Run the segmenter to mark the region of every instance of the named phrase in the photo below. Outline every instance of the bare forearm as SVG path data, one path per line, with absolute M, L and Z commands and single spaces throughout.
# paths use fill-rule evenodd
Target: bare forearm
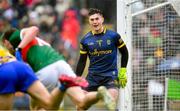
M 23 31 L 22 36 L 23 36 L 22 40 L 18 46 L 19 48 L 23 48 L 35 38 L 39 32 L 39 31 L 38 27 L 34 26 L 31 27 L 23 29 Z

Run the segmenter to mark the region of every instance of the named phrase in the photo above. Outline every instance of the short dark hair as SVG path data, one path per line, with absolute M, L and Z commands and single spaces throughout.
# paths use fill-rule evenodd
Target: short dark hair
M 103 12 L 101 10 L 94 8 L 90 8 L 89 11 L 88 16 L 90 16 L 94 14 L 101 14 L 99 15 L 103 16 Z
M 2 42 L 3 41 L 7 40 L 11 43 L 15 50 L 16 46 L 17 48 L 20 42 L 21 42 L 20 35 L 20 30 L 19 30 L 15 28 L 10 28 L 12 29 L 8 29 L 1 37 Z
M 11 28 L 7 30 L 1 35 L 1 40 L 9 40 L 10 36 L 17 30 L 15 28 Z

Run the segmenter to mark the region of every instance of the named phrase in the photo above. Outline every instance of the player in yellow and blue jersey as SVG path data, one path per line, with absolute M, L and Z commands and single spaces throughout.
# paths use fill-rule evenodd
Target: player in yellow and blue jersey
M 61 101 L 63 99 L 58 97 L 63 94 L 61 92 L 62 88 L 60 87 L 54 88 L 50 94 L 43 84 L 40 82 L 31 68 L 30 66 L 25 63 L 20 61 L 17 61 L 15 57 L 10 54 L 9 51 L 0 45 L 0 110 L 11 110 L 13 105 L 13 101 L 14 95 L 15 93 L 20 91 L 21 92 L 27 93 L 34 99 L 37 101 L 40 108 L 49 109 L 56 109 L 56 107 L 54 107 L 54 105 L 57 100 Z M 67 76 L 63 75 L 65 76 L 60 76 L 59 80 L 62 84 L 64 81 L 65 83 L 70 86 L 67 87 L 78 86 L 79 86 L 79 82 L 73 82 L 70 80 L 68 80 Z M 78 81 L 82 81 L 81 77 L 80 79 L 79 77 Z M 83 81 L 85 85 L 88 82 L 84 81 Z M 76 79 L 72 77 L 71 79 L 75 80 Z
M 92 29 L 92 31 L 88 32 L 82 39 L 80 43 L 80 57 L 77 65 L 76 74 L 82 75 L 83 72 L 86 64 L 87 57 L 89 57 L 90 63 L 89 65 L 87 79 L 89 83 L 89 86 L 85 89 L 88 91 L 95 91 L 97 90 L 99 86 L 105 86 L 114 99 L 114 101 L 116 101 L 118 97 L 118 88 L 116 84 L 115 85 L 115 80 L 119 80 L 119 84 L 123 89 L 125 87 L 127 82 L 126 69 L 127 64 L 128 60 L 128 52 L 127 48 L 120 35 L 117 33 L 111 30 L 106 29 L 103 24 L 104 20 L 103 13 L 99 10 L 93 8 L 89 10 L 89 23 Z M 122 54 L 121 61 L 121 66 L 118 71 L 117 64 L 117 57 L 118 49 L 121 54 Z
M 40 106 L 41 106 L 46 109 L 50 109 L 52 108 L 51 105 L 52 104 L 55 97 L 59 94 L 59 90 L 58 88 L 54 90 L 53 96 L 51 96 L 47 90 L 37 78 L 34 73 L 33 71 L 28 65 L 23 62 L 16 61 L 16 58 L 9 53 L 6 49 L 1 46 L 0 47 L 0 86 L 1 84 L 0 91 L 0 110 L 11 110 L 13 105 L 13 101 L 14 93 L 18 91 L 22 92 L 27 93 L 38 101 L 39 101 Z

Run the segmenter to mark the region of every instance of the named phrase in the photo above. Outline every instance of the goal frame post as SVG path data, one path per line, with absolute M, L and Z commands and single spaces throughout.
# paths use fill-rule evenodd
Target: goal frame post
M 129 54 L 129 58 L 127 68 L 127 75 L 128 81 L 126 87 L 124 89 L 120 88 L 119 91 L 119 101 L 117 107 L 119 110 L 124 111 L 132 111 L 132 79 L 131 81 L 132 75 L 132 44 L 131 27 L 131 7 L 127 7 L 127 3 L 128 3 L 132 0 L 117 0 L 117 31 L 121 36 L 125 43 L 128 49 Z

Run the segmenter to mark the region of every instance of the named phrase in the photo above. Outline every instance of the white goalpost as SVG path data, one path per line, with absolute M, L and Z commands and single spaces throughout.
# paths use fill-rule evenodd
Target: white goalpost
M 131 18 L 130 18 L 126 16 L 131 14 L 131 10 L 127 8 L 131 8 L 130 7 L 126 7 L 126 2 L 128 2 L 131 0 L 117 0 L 117 31 L 121 36 L 124 41 L 125 42 L 128 49 L 129 55 L 129 59 L 127 67 L 128 71 L 127 69 L 127 74 L 128 80 L 127 85 L 124 89 L 120 89 L 119 92 L 119 96 L 120 94 L 119 98 L 118 109 L 122 111 L 132 111 L 132 99 L 131 95 L 132 97 L 131 90 L 132 90 L 131 81 L 132 72 L 131 68 L 131 66 L 132 68 L 131 63 L 132 65 L 131 60 L 132 62 L 131 57 L 132 53 L 131 48 L 132 50 L 131 33 L 128 31 L 131 31 Z
M 165 101 L 165 78 L 175 79 L 179 81 L 180 79 L 180 25 L 180 0 L 117 0 L 117 30 L 120 35 L 127 45 L 130 54 L 130 58 L 127 66 L 128 70 L 127 74 L 128 76 L 128 83 L 125 89 L 120 89 L 120 94 L 118 108 L 121 111 L 163 111 L 161 110 L 167 111 Z M 140 3 L 140 5 L 135 5 L 136 3 Z M 180 111 L 180 104 L 178 109 Z M 141 8 L 141 10 L 138 9 Z

